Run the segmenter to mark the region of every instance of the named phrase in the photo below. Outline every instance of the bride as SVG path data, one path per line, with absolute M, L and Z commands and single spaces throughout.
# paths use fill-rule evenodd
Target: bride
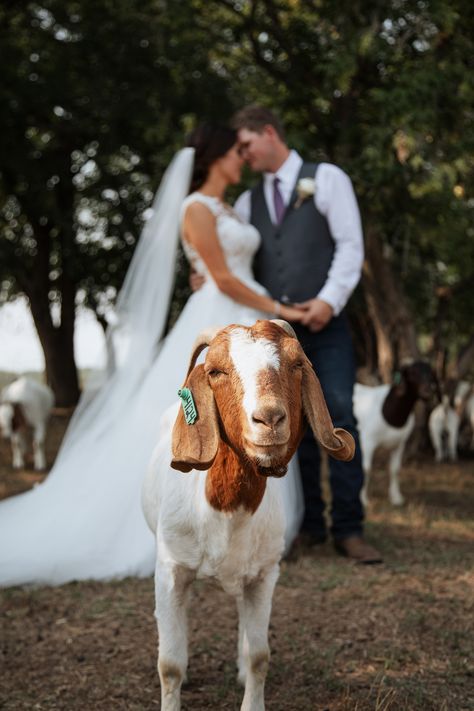
M 194 338 L 204 328 L 235 323 L 249 325 L 259 318 L 279 317 L 298 322 L 302 312 L 272 300 L 252 276 L 251 262 L 260 242 L 255 227 L 241 221 L 223 198 L 227 186 L 239 183 L 243 161 L 238 148 L 235 130 L 202 126 L 193 133 L 189 145 L 176 155 L 165 175 L 153 205 L 153 214 L 146 224 L 132 259 L 107 337 L 109 348 L 114 354 L 114 366 L 97 392 L 86 391 L 73 417 L 56 462 L 43 484 L 26 493 L 0 502 L 0 582 L 2 586 L 29 583 L 61 584 L 72 580 L 121 578 L 130 575 L 151 575 L 154 568 L 154 540 L 144 520 L 140 504 L 141 483 L 158 436 L 160 416 L 175 401 L 185 373 Z M 198 273 L 205 277 L 205 285 L 190 297 L 172 331 L 161 341 L 172 289 L 179 227 L 186 256 Z M 303 506 L 298 474 L 292 461 L 287 475 L 280 480 L 287 517 L 287 546 L 298 531 Z

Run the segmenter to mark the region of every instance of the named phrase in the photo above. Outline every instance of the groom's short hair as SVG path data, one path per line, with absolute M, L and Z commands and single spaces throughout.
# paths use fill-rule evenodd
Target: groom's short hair
M 281 122 L 277 116 L 268 108 L 256 105 L 250 105 L 238 111 L 234 116 L 232 120 L 232 127 L 237 130 L 241 129 L 245 129 L 259 133 L 261 133 L 266 125 L 270 125 L 274 128 L 281 140 L 285 141 L 285 133 Z

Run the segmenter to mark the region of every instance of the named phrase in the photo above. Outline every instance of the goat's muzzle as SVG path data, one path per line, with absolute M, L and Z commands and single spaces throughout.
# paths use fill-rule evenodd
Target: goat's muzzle
M 283 476 L 286 471 L 286 466 L 289 459 L 288 452 L 290 437 L 290 424 L 288 414 L 281 400 L 265 397 L 260 399 L 259 403 L 252 413 L 249 425 L 244 432 L 245 449 L 248 456 L 256 463 L 259 473 L 265 476 Z

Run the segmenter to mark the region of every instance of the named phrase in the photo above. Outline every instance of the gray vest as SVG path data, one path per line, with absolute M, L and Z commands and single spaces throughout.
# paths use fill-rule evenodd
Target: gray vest
M 272 297 L 283 301 L 298 302 L 314 298 L 325 284 L 334 253 L 334 244 L 326 219 L 316 208 L 313 197 L 306 198 L 298 208 L 294 206 L 297 199 L 296 191 L 294 190 L 280 226 L 276 226 L 272 223 L 265 200 L 263 181 L 251 191 L 251 223 L 259 230 L 261 237 L 261 245 L 254 259 L 254 271 L 256 279 L 268 290 Z M 311 163 L 303 163 L 298 178 L 315 176 L 317 164 Z

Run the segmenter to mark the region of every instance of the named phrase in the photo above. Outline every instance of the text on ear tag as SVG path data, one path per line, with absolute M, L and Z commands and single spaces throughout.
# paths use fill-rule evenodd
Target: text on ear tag
M 186 423 L 190 425 L 194 424 L 197 418 L 197 412 L 191 390 L 188 388 L 183 388 L 178 390 L 178 394 L 181 400 L 181 404 L 183 409 L 184 414 Z

